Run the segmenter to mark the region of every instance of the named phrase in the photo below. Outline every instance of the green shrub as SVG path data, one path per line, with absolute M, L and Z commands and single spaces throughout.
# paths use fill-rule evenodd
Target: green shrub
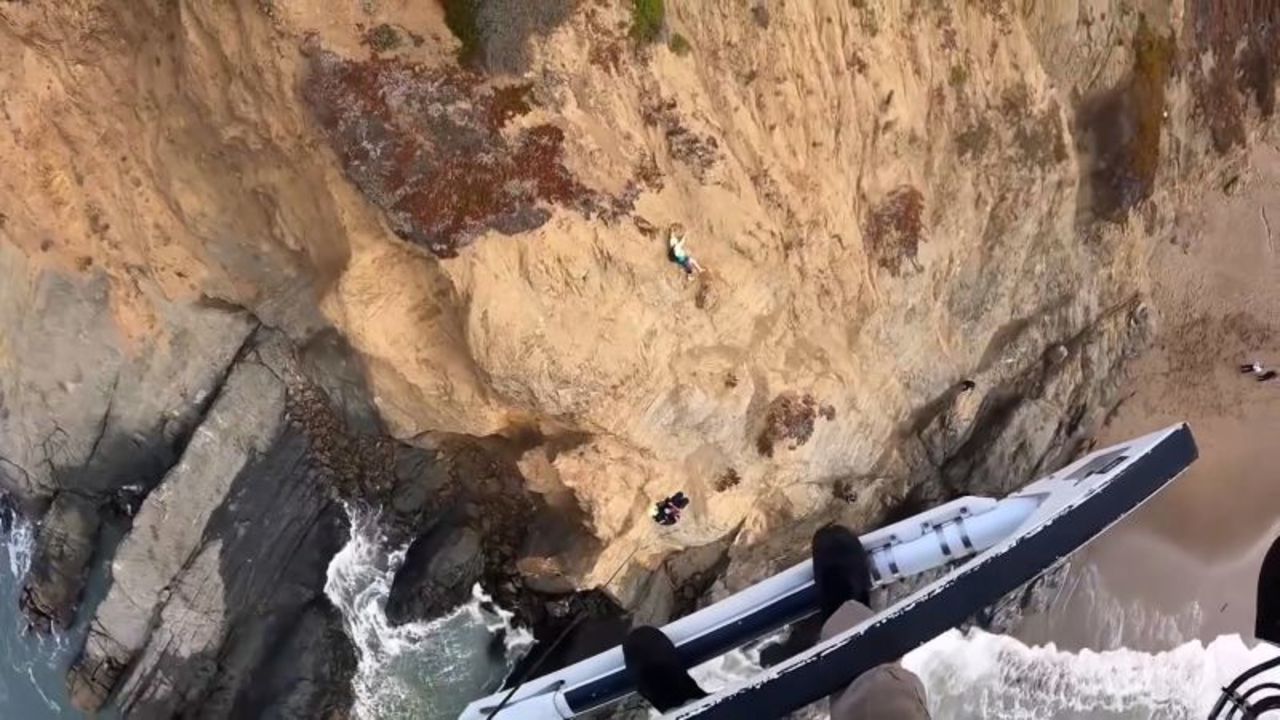
M 651 43 L 657 40 L 661 33 L 665 22 L 665 9 L 664 0 L 633 0 L 631 36 L 640 43 Z
M 684 36 L 677 32 L 672 34 L 669 40 L 668 45 L 671 51 L 681 56 L 686 56 L 691 52 L 692 48 L 689 42 Z

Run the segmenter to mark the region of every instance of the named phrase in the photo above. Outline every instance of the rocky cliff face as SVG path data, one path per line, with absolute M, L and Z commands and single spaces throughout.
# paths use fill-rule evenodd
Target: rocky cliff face
M 651 33 L 627 3 L 363 0 L 357 3 L 73 0 L 0 5 L 0 445 L 0 487 L 42 525 L 23 605 L 36 628 L 65 627 L 74 616 L 91 562 L 111 562 L 113 582 L 70 683 L 80 704 L 96 708 L 109 696 L 141 716 L 267 708 L 306 717 L 344 714 L 352 654 L 322 593 L 324 567 L 346 536 L 341 501 L 382 506 L 398 543 L 414 542 L 388 611 L 399 620 L 441 612 L 481 578 L 528 619 L 553 623 L 574 608 L 624 607 L 637 620 L 660 620 L 798 558 L 816 524 L 835 519 L 863 526 L 969 490 L 1004 492 L 1072 454 L 1114 399 L 1125 362 L 1155 326 L 1143 304 L 1145 251 L 1245 144 L 1270 128 L 1277 58 L 1276 10 L 1243 2 L 869 3 L 675 2 Z M 679 223 L 707 273 L 689 280 L 666 258 L 665 228 Z M 694 498 L 683 523 L 659 535 L 645 509 L 677 488 Z M 131 528 L 116 549 L 97 542 L 104 522 Z

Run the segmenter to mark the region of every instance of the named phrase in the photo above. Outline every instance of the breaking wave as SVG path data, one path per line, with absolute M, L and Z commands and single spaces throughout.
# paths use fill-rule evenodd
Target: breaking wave
M 918 674 L 926 686 L 934 720 L 1191 720 L 1205 717 L 1221 687 L 1242 670 L 1280 653 L 1268 645 L 1249 646 L 1239 635 L 1219 637 L 1206 645 L 1191 641 L 1164 652 L 1147 653 L 1123 648 L 1101 652 L 1060 650 L 1052 644 L 1033 647 L 1011 636 L 952 630 L 905 656 L 903 664 Z M 360 658 L 354 685 L 358 719 L 454 718 L 469 701 L 494 691 L 532 639 L 527 632 L 511 627 L 511 616 L 494 607 L 477 587 L 471 601 L 446 617 L 391 627 L 384 610 L 395 573 L 404 560 L 406 548 L 387 550 L 375 515 L 352 513 L 352 539 L 330 564 L 325 592 L 341 611 Z M 759 650 L 769 638 L 694 668 L 692 675 L 711 691 L 759 672 Z M 10 570 L 23 567 L 29 556 L 30 543 L 10 542 Z M 824 703 L 818 703 L 800 716 L 825 717 Z M 494 637 L 504 638 L 495 650 Z
M 1265 644 L 1250 646 L 1238 635 L 1218 637 L 1207 645 L 1191 641 L 1165 652 L 1151 653 L 1128 650 L 1065 652 L 1052 645 L 1030 646 L 1013 637 L 975 630 L 966 632 L 952 630 L 903 657 L 903 665 L 917 674 L 926 686 L 933 720 L 1198 720 L 1207 716 L 1222 687 L 1242 671 L 1279 654 L 1280 650 Z M 759 649 L 761 642 L 696 667 L 691 674 L 710 691 L 759 672 Z M 818 703 L 801 717 L 826 717 L 825 703 Z M 1258 679 L 1275 681 L 1280 674 L 1268 674 Z
M 1263 643 L 1250 648 L 1238 635 L 1218 637 L 1207 645 L 1190 641 L 1167 652 L 1150 653 L 1127 650 L 1064 652 L 1051 645 L 1029 646 L 1012 637 L 976 631 L 965 633 L 952 630 L 906 656 L 902 663 L 920 676 L 928 689 L 935 720 L 976 720 L 980 718 L 1083 720 L 1154 720 L 1204 718 L 1217 698 L 1221 687 L 1246 668 L 1279 654 L 1276 649 Z
M 393 720 L 397 718 L 454 718 L 469 701 L 498 688 L 520 651 L 532 645 L 532 635 L 511 625 L 511 615 L 492 605 L 479 587 L 473 588 L 473 600 L 441 619 L 392 626 L 384 611 L 395 574 L 404 561 L 408 546 L 388 551 L 375 514 L 351 511 L 351 540 L 329 563 L 325 593 L 340 611 L 359 658 L 354 684 L 356 717 L 366 720 Z M 503 637 L 502 646 L 491 652 L 495 637 Z

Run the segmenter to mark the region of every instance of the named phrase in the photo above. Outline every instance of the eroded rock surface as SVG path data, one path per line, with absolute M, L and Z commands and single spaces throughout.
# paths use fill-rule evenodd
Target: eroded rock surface
M 230 716 L 236 704 L 257 691 L 255 672 L 293 642 L 316 643 L 314 638 L 290 640 L 294 632 L 315 632 L 320 617 L 338 630 L 318 628 L 337 645 L 318 654 L 334 661 L 309 679 L 302 667 L 298 677 L 315 686 L 337 683 L 324 693 L 311 693 L 304 703 L 316 717 L 350 704 L 349 689 L 341 681 L 353 668 L 352 652 L 333 613 L 320 610 L 327 563 L 347 540 L 346 518 L 314 449 L 315 438 L 308 435 L 289 394 L 302 383 L 285 341 L 273 333 L 258 334 L 234 368 L 179 460 L 147 497 L 111 561 L 112 588 L 97 609 L 82 656 L 70 676 L 75 703 L 88 710 L 98 709 L 113 691 L 123 712 L 161 718 L 197 708 L 210 716 Z
M 345 537 L 341 498 L 381 508 L 391 544 L 411 546 L 388 609 L 396 621 L 437 614 L 463 599 L 476 578 L 547 633 L 582 611 L 657 622 L 795 560 L 816 525 L 833 519 L 864 527 L 963 492 L 1004 492 L 1071 456 L 1115 400 L 1126 363 L 1159 322 L 1144 307 L 1148 244 L 1167 241 L 1177 213 L 1251 142 L 1270 131 L 1277 61 L 1275 12 L 1251 2 L 859 3 L 669 3 L 660 29 L 634 33 L 627 3 L 552 3 L 535 12 L 512 2 L 361 3 L 72 0 L 0 4 L 0 474 L 8 501 L 42 523 L 23 608 L 38 630 L 68 625 L 94 558 L 113 563 L 113 583 L 71 681 L 80 704 L 96 708 L 110 692 L 138 716 L 194 712 L 223 718 L 266 707 L 292 718 L 343 714 L 352 652 L 321 592 L 324 567 Z M 694 500 L 681 524 L 659 538 L 646 514 L 650 503 L 680 488 Z M 680 224 L 708 273 L 690 281 L 666 258 L 666 229 Z M 105 522 L 129 529 L 118 549 L 98 542 Z

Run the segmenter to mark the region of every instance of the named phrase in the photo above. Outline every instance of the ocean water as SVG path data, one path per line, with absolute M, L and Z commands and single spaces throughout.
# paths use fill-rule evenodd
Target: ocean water
M 376 514 L 351 511 L 352 538 L 330 563 L 325 593 L 343 615 L 346 630 L 357 648 L 359 663 L 354 683 L 356 717 L 363 719 L 389 720 L 455 717 L 471 700 L 497 690 L 519 656 L 533 644 L 531 633 L 511 626 L 511 615 L 493 607 L 477 585 L 471 601 L 447 616 L 427 622 L 408 623 L 394 628 L 388 621 L 384 610 L 395 573 L 403 562 L 408 547 L 386 550 Z
M 79 718 L 84 716 L 71 708 L 64 681 L 66 670 L 74 658 L 75 648 L 74 638 L 82 637 L 87 624 L 79 622 L 69 635 L 44 636 L 26 632 L 26 623 L 18 605 L 21 581 L 30 565 L 34 540 L 34 528 L 24 521 L 14 520 L 4 537 L 0 553 L 0 717 L 37 720 L 61 718 Z
M 1149 653 L 1129 650 L 1064 652 L 1051 645 L 1030 646 L 1010 636 L 951 631 L 907 655 L 902 662 L 923 678 L 935 720 L 976 720 L 995 717 L 1010 720 L 1179 720 L 1205 717 L 1221 686 L 1244 669 L 1278 653 L 1268 645 L 1251 646 L 1238 636 L 1223 636 L 1207 644 L 1190 641 L 1165 652 Z M 355 682 L 356 714 L 361 720 L 453 718 L 472 699 L 493 691 L 531 641 L 529 634 L 511 627 L 509 616 L 492 609 L 478 588 L 471 602 L 450 615 L 433 621 L 390 627 L 383 610 L 395 571 L 403 561 L 404 549 L 384 549 L 376 516 L 354 513 L 352 539 L 331 563 L 325 592 L 340 610 L 360 656 Z M 39 720 L 83 717 L 69 707 L 63 678 L 87 623 L 83 617 L 69 635 L 50 638 L 27 634 L 17 603 L 20 581 L 31 561 L 32 527 L 17 522 L 4 538 L 0 556 L 0 717 Z M 693 674 L 708 690 L 750 676 L 759 666 L 755 646 L 696 667 Z M 91 594 L 101 594 L 101 583 L 96 583 Z

